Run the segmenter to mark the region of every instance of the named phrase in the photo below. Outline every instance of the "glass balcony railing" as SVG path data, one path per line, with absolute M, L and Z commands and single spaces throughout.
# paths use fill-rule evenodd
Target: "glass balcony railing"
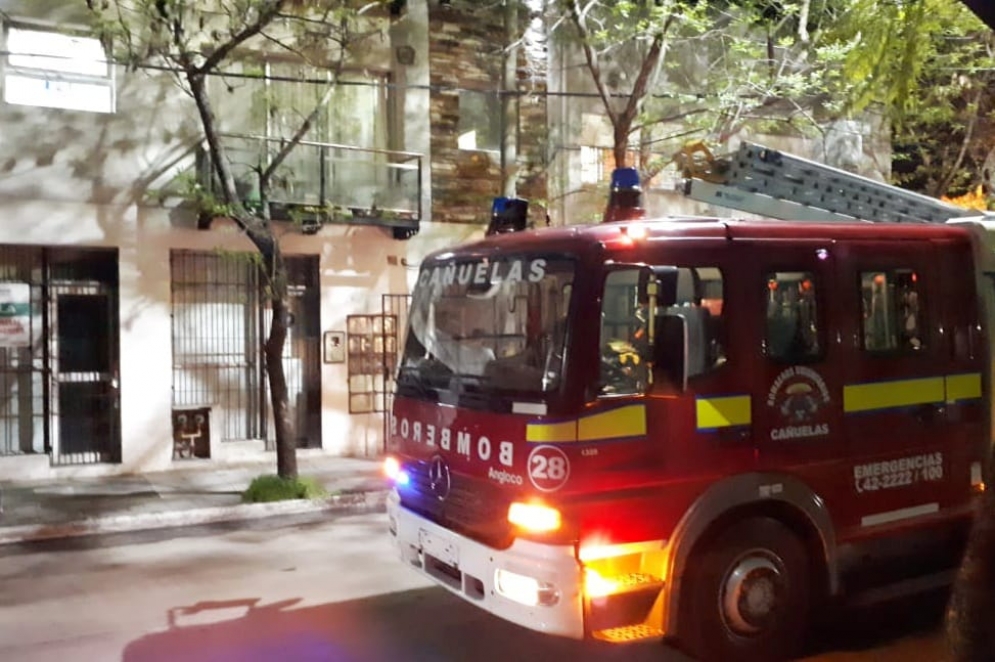
M 308 141 L 302 141 L 291 150 L 286 159 L 275 171 L 270 182 L 268 197 L 271 219 L 299 222 L 304 230 L 316 231 L 323 224 L 362 224 L 389 227 L 396 238 L 408 238 L 417 232 L 422 214 L 421 205 L 423 156 L 415 153 L 360 148 L 346 145 Z M 259 173 L 277 154 L 285 141 L 279 138 L 234 134 L 222 134 L 238 189 L 244 203 L 251 208 L 260 204 Z M 216 189 L 216 181 L 206 148 L 198 156 L 199 181 L 211 190 Z

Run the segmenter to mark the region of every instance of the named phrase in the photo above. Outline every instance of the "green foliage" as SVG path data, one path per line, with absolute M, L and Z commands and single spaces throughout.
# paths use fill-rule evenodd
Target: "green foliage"
M 163 205 L 168 198 L 180 198 L 187 201 L 196 214 L 212 217 L 219 217 L 230 216 L 234 210 L 212 191 L 205 187 L 199 178 L 196 172 L 189 171 L 179 173 L 163 188 L 146 190 L 143 197 L 146 202 Z
M 288 210 L 291 221 L 297 229 L 301 230 L 326 223 L 347 223 L 353 219 L 354 215 L 351 209 L 333 204 L 328 204 L 324 206 L 310 205 L 295 207 Z M 395 212 L 381 212 L 379 217 L 385 219 L 398 217 Z
M 657 153 L 674 154 L 685 141 L 695 138 L 721 144 L 743 129 L 805 135 L 816 132 L 827 119 L 845 114 L 848 104 L 834 101 L 847 98 L 847 84 L 840 71 L 855 45 L 826 35 L 831 16 L 829 6 L 850 0 L 715 0 L 643 2 L 599 0 L 583 3 L 583 17 L 587 30 L 561 31 L 560 37 L 574 40 L 592 49 L 596 66 L 588 66 L 593 79 L 607 85 L 614 96 L 606 105 L 621 108 L 636 94 L 644 94 L 636 119 L 624 130 L 623 139 L 633 138 Z M 659 65 L 646 69 L 647 58 L 653 56 L 654 38 L 661 41 Z M 640 70 L 649 73 L 649 83 L 643 91 L 635 86 Z M 563 0 L 558 5 L 564 13 L 582 3 Z
M 898 184 L 935 196 L 964 194 L 981 183 L 985 162 L 995 141 L 992 111 L 995 105 L 991 67 L 995 44 L 992 31 L 960 2 L 933 0 L 882 3 L 869 0 L 847 0 L 830 34 L 837 44 L 851 44 L 841 67 L 841 76 L 850 87 L 847 109 L 854 113 L 871 107 L 880 111 L 891 126 L 895 151 L 894 178 Z
M 644 175 L 651 176 L 690 138 L 720 146 L 738 132 L 815 136 L 835 120 L 867 117 L 866 112 L 883 117 L 885 129 L 894 128 L 899 156 L 909 162 L 899 173 L 935 195 L 945 192 L 944 181 L 960 192 L 978 178 L 965 177 L 964 163 L 979 171 L 985 145 L 995 144 L 995 129 L 990 129 L 993 104 L 993 77 L 988 75 L 995 47 L 990 32 L 962 3 L 937 0 L 881 2 L 877 0 L 716 0 L 643 2 L 604 0 L 558 0 L 553 24 L 559 26 L 553 37 L 591 51 L 587 67 L 595 89 L 605 88 L 608 113 L 617 113 L 639 94 L 639 115 L 619 133 L 615 117 L 616 141 L 640 143 Z M 655 38 L 662 35 L 662 54 L 646 89 L 640 90 L 634 85 Z M 579 27 L 571 30 L 571 9 L 583 18 Z M 957 176 L 943 170 L 952 167 L 962 169 Z
M 944 70 L 949 74 L 978 63 L 984 47 L 978 37 L 990 31 L 962 3 L 945 0 L 918 0 L 914 2 L 880 2 L 876 0 L 837 0 L 837 21 L 827 29 L 826 43 L 844 53 L 841 75 L 850 86 L 849 109 L 859 112 L 872 104 L 880 105 L 893 122 L 900 125 L 907 118 L 929 110 L 931 105 L 929 86 L 936 82 L 935 74 Z
M 252 164 L 262 184 L 278 184 L 281 165 L 298 145 L 330 102 L 338 75 L 353 51 L 361 42 L 380 34 L 384 24 L 368 15 L 380 2 L 358 2 L 354 0 L 317 0 L 303 4 L 295 0 L 230 0 L 220 5 L 193 0 L 110 0 L 90 3 L 92 23 L 117 60 L 131 69 L 148 68 L 153 72 L 172 71 L 178 84 L 195 98 L 206 138 L 224 131 L 211 94 L 205 94 L 207 79 L 223 82 L 219 90 L 234 93 L 239 86 L 253 85 L 247 97 L 257 119 L 278 123 L 282 141 L 278 150 L 268 150 L 262 162 Z M 246 206 L 221 170 L 230 165 L 235 148 L 208 142 L 211 166 L 217 170 L 218 190 L 205 190 L 196 182 L 179 182 L 183 194 L 208 213 L 232 216 L 241 224 L 252 224 L 254 233 L 266 232 L 265 207 Z M 280 108 L 267 96 L 269 87 L 258 82 L 276 62 L 283 62 L 279 74 L 310 78 L 311 84 L 295 81 L 283 85 L 306 90 L 293 108 Z M 267 198 L 269 190 L 259 192 L 260 197 Z M 313 84 L 324 79 L 328 85 Z
M 363 19 L 379 2 L 356 3 L 350 0 L 313 0 L 305 4 L 289 0 L 230 0 L 219 5 L 198 0 L 111 0 L 106 2 L 93 2 L 91 6 L 94 23 L 118 60 L 135 67 L 151 63 L 190 64 L 201 67 L 220 48 L 232 42 L 255 42 L 265 52 L 267 46 L 278 51 L 292 50 L 295 54 L 306 58 L 312 56 L 327 62 L 337 47 L 341 49 L 364 28 Z M 265 37 L 255 32 L 248 38 L 242 37 L 256 25 L 268 31 Z
M 320 499 L 328 496 L 328 492 L 316 479 L 308 477 L 299 477 L 291 479 L 285 479 L 275 475 L 262 475 L 253 479 L 251 483 L 242 496 L 243 501 L 249 503 L 258 503 L 302 499 Z

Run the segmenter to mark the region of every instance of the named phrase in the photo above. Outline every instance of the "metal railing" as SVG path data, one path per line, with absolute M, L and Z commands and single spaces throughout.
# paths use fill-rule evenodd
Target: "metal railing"
M 271 216 L 279 220 L 300 220 L 306 223 L 348 223 L 382 225 L 401 230 L 417 230 L 422 214 L 423 155 L 416 153 L 362 148 L 346 145 L 301 140 L 274 173 L 267 193 Z M 259 173 L 286 143 L 286 139 L 242 134 L 222 134 L 239 193 L 248 206 L 260 203 Z M 206 149 L 202 148 L 198 159 L 198 172 L 201 182 L 213 190 L 216 182 Z

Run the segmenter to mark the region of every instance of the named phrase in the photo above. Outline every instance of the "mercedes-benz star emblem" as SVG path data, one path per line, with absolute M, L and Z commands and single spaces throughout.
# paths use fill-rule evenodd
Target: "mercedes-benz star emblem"
M 450 493 L 451 485 L 451 478 L 449 466 L 442 456 L 435 456 L 430 462 L 428 475 L 429 479 L 429 486 L 431 491 L 440 501 L 446 499 Z

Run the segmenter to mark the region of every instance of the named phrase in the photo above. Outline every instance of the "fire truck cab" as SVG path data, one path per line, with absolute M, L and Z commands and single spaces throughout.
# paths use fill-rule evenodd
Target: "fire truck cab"
M 817 607 L 828 599 L 946 580 L 960 559 L 975 499 L 983 489 L 990 446 L 991 354 L 987 338 L 993 293 L 984 223 L 787 222 L 716 219 L 626 220 L 597 225 L 495 234 L 475 243 L 435 253 L 424 262 L 414 291 L 389 428 L 387 466 L 396 486 L 388 502 L 389 528 L 404 561 L 471 603 L 527 628 L 569 637 L 621 642 L 667 636 L 703 660 L 774 660 L 796 655 Z

